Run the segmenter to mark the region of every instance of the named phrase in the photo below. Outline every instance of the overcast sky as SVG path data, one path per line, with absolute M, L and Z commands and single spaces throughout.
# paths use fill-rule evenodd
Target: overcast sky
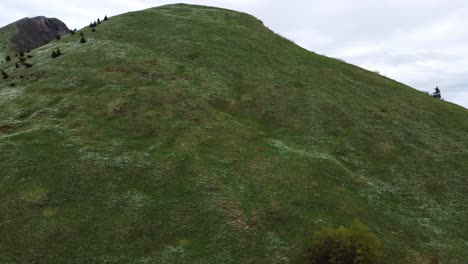
M 59 18 L 71 28 L 79 28 L 88 25 L 90 21 L 106 14 L 110 16 L 122 13 L 166 4 L 183 2 L 224 7 L 249 13 L 263 20 L 266 25 L 276 32 L 294 41 L 303 47 L 326 56 L 340 58 L 369 70 L 375 71 L 420 90 L 432 92 L 435 86 L 439 86 L 445 99 L 468 108 L 468 27 L 468 0 L 462 0 L 287 0 L 193 0 L 189 1 L 149 0 L 76 0 L 69 1 L 57 0 L 40 1 L 33 0 L 0 0 L 0 27 L 22 18 L 41 15 Z

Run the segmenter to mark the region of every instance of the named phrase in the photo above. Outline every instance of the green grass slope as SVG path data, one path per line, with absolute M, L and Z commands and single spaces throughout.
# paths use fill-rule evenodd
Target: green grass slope
M 8 55 L 13 56 L 14 54 L 15 53 L 11 52 L 10 43 L 10 38 L 16 31 L 16 30 L 13 24 L 11 24 L 4 27 L 0 28 L 0 61 L 4 61 L 6 56 Z
M 69 35 L 31 52 L 30 68 L 1 65 L 11 77 L 0 84 L 0 263 L 304 263 L 303 254 L 311 233 L 327 225 L 346 225 L 359 218 L 383 241 L 382 263 L 428 263 L 437 258 L 440 263 L 464 263 L 468 257 L 468 196 L 468 110 L 428 96 L 402 84 L 354 66 L 307 51 L 268 30 L 259 20 L 242 13 L 202 6 L 172 5 L 117 16 L 99 25 L 94 33 L 88 28 L 83 30 L 87 43 L 79 44 L 80 35 Z M 59 47 L 64 55 L 53 60 L 50 53 Z

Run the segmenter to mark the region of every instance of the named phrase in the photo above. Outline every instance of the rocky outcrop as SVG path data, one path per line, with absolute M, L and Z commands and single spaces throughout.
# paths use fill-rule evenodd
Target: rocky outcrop
M 18 52 L 24 52 L 44 45 L 50 42 L 55 39 L 58 35 L 62 36 L 71 31 L 68 28 L 63 22 L 58 19 L 54 18 L 48 18 L 41 16 L 37 17 L 31 18 L 24 18 L 14 23 L 16 29 L 15 33 L 11 36 L 9 41 L 11 49 L 12 49 Z

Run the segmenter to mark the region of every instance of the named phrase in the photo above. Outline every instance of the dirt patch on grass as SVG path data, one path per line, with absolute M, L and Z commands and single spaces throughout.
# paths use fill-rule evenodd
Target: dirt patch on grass
M 227 215 L 229 219 L 231 224 L 240 229 L 248 231 L 253 229 L 253 227 L 249 222 L 248 218 L 245 215 L 243 211 L 240 207 L 240 206 L 229 200 L 223 200 L 225 201 L 221 201 L 219 206 Z

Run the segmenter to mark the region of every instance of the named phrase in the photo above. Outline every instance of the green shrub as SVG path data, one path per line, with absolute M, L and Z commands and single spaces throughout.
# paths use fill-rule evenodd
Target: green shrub
M 8 79 L 9 77 L 9 75 L 5 72 L 2 70 L 1 69 L 1 73 L 4 80 Z
M 377 264 L 380 253 L 381 244 L 377 238 L 366 226 L 356 220 L 350 228 L 340 227 L 336 229 L 327 227 L 313 234 L 313 239 L 307 253 L 307 257 L 310 264 Z

